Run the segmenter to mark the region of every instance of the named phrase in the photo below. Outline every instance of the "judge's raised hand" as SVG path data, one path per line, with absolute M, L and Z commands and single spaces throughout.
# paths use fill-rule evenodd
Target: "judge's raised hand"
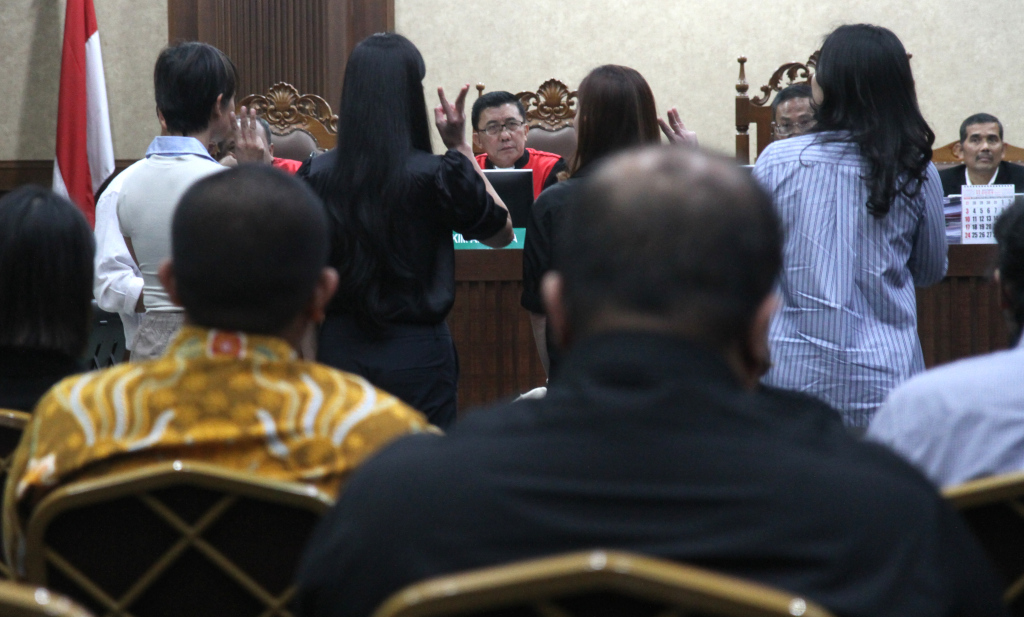
M 668 122 L 659 117 L 658 120 L 660 126 L 670 143 L 680 145 L 695 147 L 699 146 L 697 136 L 695 132 L 686 130 L 685 126 L 681 119 L 677 108 L 673 107 L 667 111 Z
M 272 163 L 272 156 L 265 140 L 264 130 L 257 118 L 255 109 L 248 109 L 243 105 L 239 118 L 235 116 L 234 111 L 230 112 L 231 125 L 235 127 L 235 141 L 234 156 L 238 163 Z
M 465 127 L 466 117 L 464 111 L 466 95 L 469 89 L 469 84 L 465 84 L 461 89 L 455 101 L 454 108 L 448 101 L 442 87 L 438 87 L 438 95 L 441 103 L 435 109 L 435 123 L 443 142 L 447 148 L 456 148 L 466 144 L 465 135 Z

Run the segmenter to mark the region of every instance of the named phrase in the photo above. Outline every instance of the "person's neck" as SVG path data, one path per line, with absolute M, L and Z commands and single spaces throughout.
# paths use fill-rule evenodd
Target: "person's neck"
M 296 318 L 293 322 L 280 331 L 275 333 L 264 335 L 282 339 L 288 343 L 297 353 L 301 354 L 303 341 L 308 329 L 313 325 L 308 319 Z M 208 329 L 212 327 L 195 323 L 189 316 L 187 311 L 184 316 L 184 325 Z M 237 329 L 232 331 L 244 332 L 244 330 Z M 217 328 L 220 330 L 231 330 L 224 328 Z
M 180 133 L 167 131 L 166 136 L 191 137 L 197 139 L 202 144 L 204 148 L 208 148 L 212 138 L 212 131 L 208 128 L 202 131 L 191 133 Z
M 972 184 L 977 185 L 985 185 L 989 183 L 998 171 L 998 166 L 988 173 L 982 172 L 978 172 L 967 167 L 967 172 Z

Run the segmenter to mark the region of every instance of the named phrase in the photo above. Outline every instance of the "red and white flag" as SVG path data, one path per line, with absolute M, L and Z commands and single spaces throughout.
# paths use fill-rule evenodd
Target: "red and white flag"
M 94 193 L 114 170 L 114 162 L 105 82 L 98 29 L 92 0 L 67 0 L 60 81 L 53 191 L 68 197 L 80 208 L 90 224 L 94 224 L 95 210 Z

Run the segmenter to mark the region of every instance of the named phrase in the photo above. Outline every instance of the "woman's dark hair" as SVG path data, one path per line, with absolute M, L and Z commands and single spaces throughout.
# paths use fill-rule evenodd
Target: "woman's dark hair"
M 209 123 L 211 111 L 220 95 L 222 107 L 226 107 L 235 93 L 237 71 L 235 65 L 222 51 L 208 44 L 193 41 L 180 43 L 163 49 L 157 60 L 154 71 L 154 83 L 156 104 L 166 123 L 168 130 L 175 133 L 190 134 L 205 130 Z
M 355 47 L 347 63 L 339 114 L 336 167 L 323 184 L 315 186 L 325 201 L 332 228 L 332 263 L 339 273 L 339 290 L 332 305 L 354 316 L 363 327 L 382 326 L 383 300 L 390 290 L 412 279 L 412 269 L 398 257 L 408 252 L 396 249 L 397 229 L 403 224 L 400 208 L 408 189 L 407 159 L 413 150 L 431 151 L 427 110 L 422 84 L 426 66 L 419 51 L 409 40 L 398 34 L 383 33 L 370 36 Z
M 0 198 L 0 346 L 55 350 L 77 358 L 85 350 L 91 325 L 94 242 L 91 230 L 83 215 L 69 201 L 42 187 L 23 186 Z
M 839 138 L 855 142 L 869 166 L 865 179 L 869 189 L 867 208 L 874 217 L 882 218 L 888 213 L 898 192 L 912 198 L 919 193 L 931 157 L 934 134 L 920 113 L 911 69 L 905 48 L 893 32 L 883 27 L 864 24 L 840 26 L 825 38 L 817 65 L 816 79 L 823 93 L 823 100 L 816 110 L 817 131 L 845 131 L 850 135 Z
M 640 73 L 629 67 L 614 65 L 603 65 L 592 70 L 581 83 L 578 90 L 579 109 L 576 118 L 577 148 L 571 167 L 571 173 L 575 174 L 578 170 L 607 155 L 636 145 L 660 143 L 660 134 L 654 97 L 649 85 Z
M 993 234 L 998 244 L 998 267 L 1001 285 L 1005 294 L 1008 290 L 1012 294 L 1007 296 L 1014 322 L 1011 326 L 1010 339 L 1011 346 L 1016 344 L 1021 335 L 1021 331 L 1024 326 L 1024 198 L 1019 198 L 998 217 L 993 228 Z

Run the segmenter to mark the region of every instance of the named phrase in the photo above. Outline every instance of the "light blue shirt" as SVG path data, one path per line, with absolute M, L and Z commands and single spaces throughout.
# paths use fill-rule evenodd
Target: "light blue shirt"
M 146 158 L 156 155 L 170 157 L 186 155 L 196 155 L 209 160 L 213 162 L 217 162 L 210 154 L 200 141 L 193 137 L 177 136 L 156 136 L 147 149 L 146 154 Z
M 986 476 L 1024 470 L 1024 345 L 1019 344 L 1013 349 L 965 359 L 933 369 L 911 379 L 892 392 L 872 421 L 866 437 L 887 445 L 916 466 L 938 486 L 947 487 Z
M 941 183 L 934 165 L 929 164 L 921 191 L 912 199 L 899 194 L 887 216 L 875 218 L 867 210 L 868 187 L 863 179 L 868 169 L 856 145 L 849 142 L 823 143 L 836 133 L 817 133 L 774 142 L 758 158 L 753 175 L 772 195 L 785 235 L 783 270 L 777 286 L 781 303 L 768 332 L 773 366 L 763 379 L 765 384 L 815 395 L 841 412 L 847 426 L 866 426 L 889 392 L 902 381 L 925 368 L 917 331 L 915 287 L 937 283 L 946 273 L 947 253 Z

